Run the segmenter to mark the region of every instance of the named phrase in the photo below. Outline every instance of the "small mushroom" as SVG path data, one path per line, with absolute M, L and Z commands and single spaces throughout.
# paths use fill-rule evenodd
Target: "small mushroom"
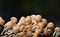
M 32 17 L 32 23 L 37 24 L 37 23 L 42 21 L 42 16 L 40 15 L 34 15 L 30 16 Z
M 34 32 L 32 37 L 39 37 L 37 36 L 41 34 L 41 30 L 39 28 L 38 30 L 36 30 L 35 34 Z
M 21 33 L 17 33 L 16 36 L 22 37 L 24 34 L 25 36 L 25 32 L 19 32 Z
M 33 21 L 34 20 L 35 20 L 36 15 L 31 15 Z
M 5 26 L 3 26 L 5 22 L 1 16 L 0 18 L 0 33 L 3 31 L 4 27 Z
M 52 32 L 52 30 L 50 29 L 44 29 L 43 35 L 44 34 L 46 36 L 50 35 Z
M 42 22 L 44 25 L 45 27 L 47 24 L 47 19 L 44 19 L 43 17 Z
M 26 34 L 31 37 L 32 35 L 32 31 L 27 31 L 27 33 Z
M 41 28 L 43 29 L 45 26 L 43 23 L 38 23 L 37 25 Z
M 20 31 L 23 31 L 25 27 L 26 26 L 22 25 L 20 27 Z
M 49 22 L 47 25 L 48 30 L 49 29 L 53 29 L 54 27 L 54 23 L 53 22 Z
M 36 17 L 35 21 L 36 19 L 36 22 L 41 22 L 42 20 L 42 16 L 40 15 L 36 15 L 35 19 Z
M 17 22 L 17 18 L 15 17 L 11 17 L 10 20 L 12 20 L 8 22 L 4 25 L 5 29 L 7 29 L 8 30 L 13 28 L 13 26 L 15 26 Z
M 25 20 L 27 26 L 28 25 L 32 23 L 32 19 L 31 16 L 27 16 Z
M 20 31 L 20 27 L 16 26 L 15 27 L 14 26 L 12 30 L 15 34 L 18 33 Z
M 20 26 L 25 24 L 25 17 L 22 16 L 17 24 L 17 26 Z
M 31 15 L 32 19 L 32 24 L 37 24 L 36 20 L 34 19 L 36 19 L 36 15 Z
M 60 28 L 58 27 L 57 26 L 54 30 L 53 36 L 57 36 L 56 37 L 60 36 Z
M 12 22 L 13 23 L 17 23 L 18 19 L 15 17 L 11 17 L 10 19 Z
M 0 19 L 0 25 L 4 25 L 5 22 L 1 16 Z
M 14 29 L 13 28 L 13 26 L 15 26 L 17 22 L 17 18 L 15 17 L 11 17 L 10 20 L 12 21 L 7 22 L 4 26 L 4 28 L 1 34 L 2 34 L 6 31 Z

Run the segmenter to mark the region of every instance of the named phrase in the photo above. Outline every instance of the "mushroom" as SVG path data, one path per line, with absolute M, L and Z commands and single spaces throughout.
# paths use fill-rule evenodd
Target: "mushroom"
M 34 20 L 35 20 L 36 15 L 31 15 L 33 21 Z
M 43 35 L 44 34 L 46 36 L 50 35 L 52 32 L 52 30 L 50 29 L 44 29 Z
M 56 37 L 60 36 L 60 28 L 58 27 L 57 26 L 54 30 L 53 37 L 55 36 Z
M 12 30 L 14 34 L 15 32 L 15 34 L 18 33 L 20 31 L 22 31 L 24 27 L 25 21 L 25 17 L 22 16 L 18 23 L 14 26 Z
M 33 15 L 31 16 L 32 18 L 32 23 L 36 24 L 42 21 L 42 16 L 40 15 Z
M 42 16 L 40 15 L 36 15 L 35 19 L 36 17 L 35 21 L 36 19 L 36 22 L 41 22 L 42 20 Z
M 44 25 L 45 27 L 47 24 L 47 19 L 43 18 L 42 21 L 42 22 Z
M 16 37 L 19 36 L 17 37 L 21 37 L 26 34 L 25 33 L 25 32 L 19 32 L 21 33 L 17 33 L 16 36 Z
M 44 28 L 43 29 L 44 25 L 42 23 L 38 23 L 37 25 L 33 27 L 35 30 L 34 32 L 33 30 L 34 34 L 33 37 L 38 37 L 38 35 L 40 35 Z
M 31 15 L 32 20 L 32 24 L 37 24 L 36 20 L 35 22 L 36 16 L 37 15 Z
M 0 19 L 0 34 L 3 30 L 4 26 L 3 26 L 5 22 L 1 16 Z
M 28 25 L 32 23 L 32 19 L 31 16 L 27 16 L 25 20 L 27 26 Z
M 18 26 L 16 26 L 20 24 L 17 24 L 17 25 L 13 27 L 12 31 L 14 32 L 12 33 L 16 33 L 15 34 L 21 31 L 23 31 L 24 27 L 24 25 Z
M 27 31 L 26 35 L 29 35 L 27 36 L 32 37 L 32 31 L 28 30 L 30 31 Z
M 39 37 L 37 36 L 41 34 L 41 30 L 39 28 L 38 30 L 36 30 L 35 34 L 34 32 L 32 37 Z
M 24 25 L 25 23 L 25 17 L 22 16 L 17 24 L 17 26 Z
M 4 25 L 5 22 L 1 16 L 0 19 L 0 25 Z
M 48 23 L 46 28 L 51 29 L 55 28 L 54 27 L 54 23 L 52 22 L 50 22 Z
M 6 30 L 12 29 L 13 27 L 14 26 L 15 26 L 17 22 L 17 18 L 15 17 L 11 17 L 10 20 L 12 21 L 7 22 L 4 26 Z
M 4 26 L 4 28 L 1 34 L 2 34 L 7 31 L 10 30 L 14 29 L 13 28 L 13 26 L 15 26 L 17 22 L 17 18 L 15 17 L 11 17 L 10 20 L 12 21 L 7 22 Z
M 12 31 L 14 32 L 12 33 L 16 33 L 15 34 L 19 32 L 20 31 L 20 27 L 16 26 L 14 27 L 13 27 Z

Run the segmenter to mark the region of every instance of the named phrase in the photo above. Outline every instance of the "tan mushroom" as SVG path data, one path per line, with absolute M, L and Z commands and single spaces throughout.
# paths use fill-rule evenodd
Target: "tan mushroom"
M 25 34 L 25 32 L 19 32 L 21 33 L 17 33 L 16 36 L 17 37 L 23 37 Z
M 46 36 L 50 35 L 52 32 L 52 30 L 50 29 L 44 29 L 43 35 L 44 34 Z
M 4 25 L 5 22 L 1 16 L 0 19 L 0 25 Z
M 36 15 L 35 19 L 36 17 L 35 21 L 36 19 L 36 22 L 41 22 L 42 20 L 42 16 L 40 15 Z
M 49 22 L 47 25 L 48 30 L 49 29 L 53 29 L 54 27 L 54 23 L 53 22 Z
M 12 27 L 15 26 L 17 22 L 17 18 L 15 17 L 11 17 L 10 20 L 12 20 L 8 22 L 3 26 L 6 27 L 7 30 L 14 28 Z
M 15 17 L 11 17 L 10 20 L 12 21 L 7 22 L 4 26 L 4 28 L 1 34 L 2 34 L 6 31 L 14 29 L 13 28 L 13 26 L 15 26 L 17 22 L 17 18 Z
M 44 25 L 45 26 L 46 26 L 48 21 L 46 21 L 48 20 L 44 18 L 43 17 L 42 22 Z
M 33 21 L 34 20 L 35 20 L 36 15 L 31 15 Z
M 25 22 L 25 17 L 22 16 L 17 24 L 19 26 L 23 24 L 24 26 Z
M 32 19 L 31 16 L 27 16 L 25 20 L 27 26 L 28 25 L 32 23 Z
M 60 36 L 60 28 L 58 27 L 57 26 L 54 30 L 53 36 L 57 36 L 56 37 Z

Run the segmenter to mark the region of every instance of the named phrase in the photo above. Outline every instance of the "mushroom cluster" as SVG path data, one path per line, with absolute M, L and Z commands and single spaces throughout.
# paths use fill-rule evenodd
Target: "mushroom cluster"
M 23 15 L 22 17 L 20 18 L 19 22 L 18 19 L 16 17 L 12 17 L 10 18 L 10 21 L 8 21 L 6 24 L 4 24 L 5 22 L 2 18 L 2 17 L 0 17 L 0 25 L 5 27 L 4 28 L 3 31 L 0 33 L 0 37 L 39 37 L 39 36 L 43 36 L 44 35 L 44 36 L 48 36 L 52 34 L 53 30 L 54 29 L 54 32 L 53 35 L 52 35 L 53 37 L 58 37 L 60 35 L 60 28 L 59 27 L 56 27 L 56 28 L 54 27 L 54 23 L 53 22 L 48 22 L 47 19 L 44 18 L 42 18 L 42 16 L 41 15 L 31 15 L 31 16 L 24 17 Z M 18 21 L 18 22 L 17 21 Z M 55 28 L 55 29 L 54 28 Z

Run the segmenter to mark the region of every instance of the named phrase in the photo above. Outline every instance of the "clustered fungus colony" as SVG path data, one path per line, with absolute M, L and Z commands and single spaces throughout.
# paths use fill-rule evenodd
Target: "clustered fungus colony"
M 0 19 L 0 26 L 4 26 L 3 30 L 1 31 L 0 32 L 0 37 L 39 37 L 44 35 L 47 36 L 52 34 L 53 37 L 58 37 L 60 34 L 60 28 L 58 27 L 54 27 L 54 23 L 52 22 L 48 22 L 47 19 L 41 17 L 43 16 L 40 15 L 30 15 L 32 16 L 28 16 L 26 17 L 22 16 L 19 21 L 18 20 L 16 17 L 12 17 L 9 19 L 11 20 L 6 23 L 5 22 L 1 16 Z M 18 22 L 17 24 L 17 20 Z M 52 33 L 53 31 L 53 35 Z

